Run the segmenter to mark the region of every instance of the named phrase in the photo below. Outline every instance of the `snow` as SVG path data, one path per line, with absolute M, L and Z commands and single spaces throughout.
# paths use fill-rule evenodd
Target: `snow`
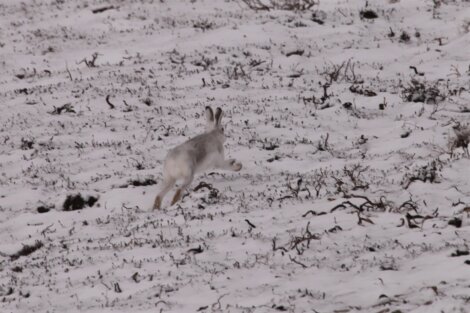
M 361 19 L 358 13 L 365 8 L 365 1 L 325 0 L 306 12 L 250 10 L 242 0 L 158 1 L 96 0 L 84 1 L 38 0 L 32 2 L 0 1 L 0 312 L 468 312 L 470 297 L 470 256 L 454 254 L 470 249 L 470 159 L 460 146 L 451 151 L 455 124 L 467 125 L 470 106 L 470 3 L 464 0 L 444 1 L 396 0 L 366 2 L 379 15 L 375 20 Z M 183 201 L 171 207 L 169 194 L 159 211 L 150 210 L 162 179 L 162 163 L 167 150 L 204 131 L 204 107 L 223 107 L 227 156 L 243 163 L 242 172 L 209 171 L 196 177 Z M 416 81 L 446 97 L 441 101 L 407 102 L 402 92 Z M 99 202 L 75 211 L 63 211 L 63 204 L 68 195 L 96 196 Z M 13 257 L 23 248 L 39 241 L 45 245 L 28 255 Z M 137 187 L 133 183 L 155 180 L 157 184 Z M 215 187 L 193 190 L 201 181 Z M 375 91 L 371 97 L 349 90 Z M 403 31 L 410 35 L 408 43 L 399 40 Z M 114 8 L 95 14 L 91 10 L 110 6 Z M 410 181 L 410 177 L 420 177 L 424 170 L 427 179 Z M 324 21 L 323 26 L 312 20 L 312 16 Z M 38 207 L 51 209 L 39 214 Z M 330 75 L 339 69 L 337 80 Z M 206 30 L 194 26 L 209 25 Z M 452 225 L 455 218 L 463 223 Z

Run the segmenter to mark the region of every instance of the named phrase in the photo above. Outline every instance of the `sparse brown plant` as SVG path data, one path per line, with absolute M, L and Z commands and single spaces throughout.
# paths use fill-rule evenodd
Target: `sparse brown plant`
M 96 62 L 97 59 L 100 54 L 98 52 L 94 52 L 92 55 L 90 60 L 89 60 L 86 58 L 83 59 L 77 63 L 77 65 L 83 63 L 85 63 L 87 67 L 91 68 L 96 67 L 97 67 Z

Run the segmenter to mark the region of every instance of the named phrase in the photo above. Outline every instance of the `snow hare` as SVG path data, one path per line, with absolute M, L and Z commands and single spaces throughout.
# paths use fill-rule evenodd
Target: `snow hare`
M 225 159 L 223 143 L 225 142 L 224 130 L 221 123 L 223 113 L 221 109 L 217 108 L 215 114 L 208 105 L 205 109 L 206 123 L 205 133 L 199 135 L 177 146 L 169 151 L 164 161 L 163 170 L 163 181 L 160 191 L 155 199 L 153 209 L 160 209 L 164 196 L 175 184 L 177 180 L 181 179 L 182 183 L 176 192 L 171 203 L 171 206 L 180 200 L 185 189 L 189 187 L 196 173 L 204 171 L 211 168 L 215 168 L 236 171 L 240 171 L 243 165 L 234 159 Z

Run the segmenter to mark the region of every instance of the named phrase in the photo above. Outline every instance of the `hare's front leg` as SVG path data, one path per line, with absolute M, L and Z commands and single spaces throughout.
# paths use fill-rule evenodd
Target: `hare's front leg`
M 238 162 L 234 159 L 227 159 L 229 160 L 223 159 L 218 162 L 217 167 L 221 169 L 236 171 L 240 171 L 242 168 L 242 164 Z

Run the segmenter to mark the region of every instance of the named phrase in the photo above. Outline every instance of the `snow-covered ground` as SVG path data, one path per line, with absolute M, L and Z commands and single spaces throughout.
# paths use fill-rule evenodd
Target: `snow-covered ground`
M 378 1 L 324 0 L 303 13 L 285 10 L 253 11 L 243 1 L 181 0 L 92 0 L 84 1 L 40 0 L 32 1 L 0 0 L 0 312 L 9 312 L 417 312 L 470 312 L 470 159 L 457 141 L 453 127 L 465 128 L 470 113 L 470 2 L 466 0 L 398 0 Z M 151 210 L 161 177 L 162 163 L 167 150 L 204 130 L 204 106 L 223 107 L 227 154 L 243 163 L 242 172 L 216 171 L 197 176 L 183 202 L 170 207 L 168 194 L 161 211 Z M 65 198 L 79 194 L 99 201 L 80 210 L 64 211 Z M 210 185 L 193 191 L 202 181 Z

